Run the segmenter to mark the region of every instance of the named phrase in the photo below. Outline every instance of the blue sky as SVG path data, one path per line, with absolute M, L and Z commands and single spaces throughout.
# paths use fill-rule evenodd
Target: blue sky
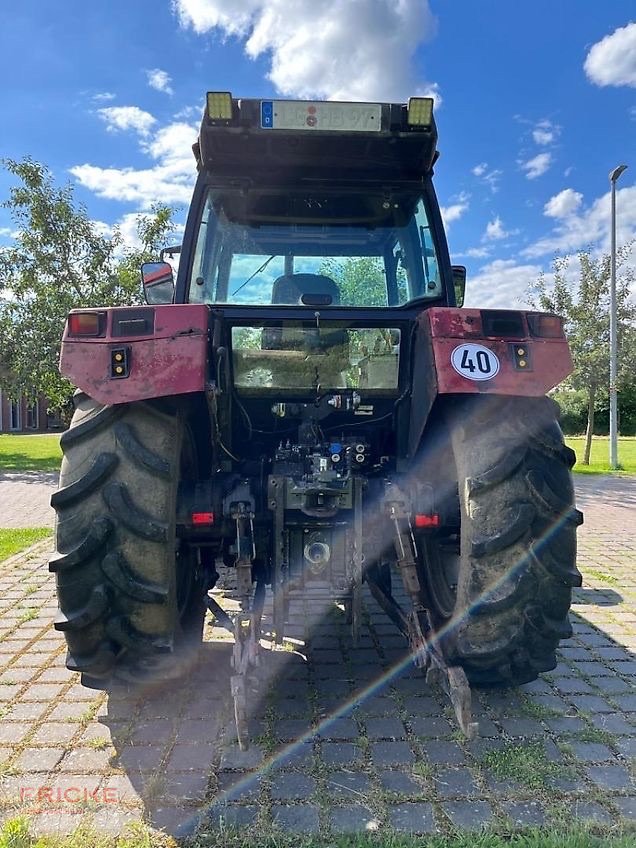
M 186 208 L 196 173 L 190 147 L 195 138 L 206 89 L 231 90 L 235 96 L 292 97 L 405 101 L 411 94 L 434 92 L 441 156 L 436 167 L 436 189 L 445 214 L 452 259 L 468 266 L 469 305 L 516 306 L 540 271 L 548 270 L 554 253 L 576 253 L 579 249 L 609 250 L 609 171 L 621 162 L 630 166 L 618 183 L 618 243 L 636 237 L 636 18 L 633 1 L 537 0 L 531 4 L 496 0 L 202 0 L 96 0 L 89 4 L 75 0 L 20 0 L 4 18 L 0 36 L 0 77 L 4 82 L 4 112 L 0 156 L 18 158 L 27 155 L 50 166 L 58 182 L 72 181 L 91 216 L 107 228 L 117 224 L 132 237 L 134 217 L 156 200 Z M 10 241 L 11 222 L 0 209 L 0 244 Z M 12 180 L 0 172 L 0 197 L 6 197 Z

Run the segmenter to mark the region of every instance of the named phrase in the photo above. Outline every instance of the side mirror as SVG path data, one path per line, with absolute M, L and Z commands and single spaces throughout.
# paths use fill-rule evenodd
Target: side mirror
M 459 308 L 463 306 L 465 296 L 466 280 L 466 267 L 458 265 L 452 267 L 453 283 L 455 294 L 456 304 Z
M 144 289 L 144 294 L 146 302 L 151 305 L 164 304 L 168 304 L 173 302 L 175 288 L 174 283 L 172 267 L 166 262 L 147 262 L 142 265 L 141 270 L 142 281 Z

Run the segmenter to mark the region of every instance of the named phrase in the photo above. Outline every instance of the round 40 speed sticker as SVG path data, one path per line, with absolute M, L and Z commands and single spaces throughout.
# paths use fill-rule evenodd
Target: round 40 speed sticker
M 470 380 L 479 381 L 491 379 L 499 372 L 500 366 L 499 360 L 495 353 L 485 346 L 473 343 L 466 343 L 458 346 L 451 352 L 451 363 L 456 372 Z

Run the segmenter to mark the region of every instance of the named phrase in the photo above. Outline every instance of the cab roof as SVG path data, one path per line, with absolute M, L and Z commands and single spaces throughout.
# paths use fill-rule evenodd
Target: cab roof
M 228 93 L 209 92 L 198 141 L 193 148 L 199 169 L 215 178 L 244 179 L 256 184 L 273 185 L 313 182 L 328 183 L 371 183 L 414 184 L 430 173 L 437 156 L 437 133 L 430 98 L 413 98 L 408 104 L 236 99 Z M 425 108 L 419 112 L 410 109 L 413 100 Z M 426 125 L 413 124 L 413 115 L 427 121 Z

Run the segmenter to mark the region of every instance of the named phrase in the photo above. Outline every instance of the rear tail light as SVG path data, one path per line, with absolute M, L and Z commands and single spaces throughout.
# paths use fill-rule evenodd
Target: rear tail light
M 208 526 L 214 524 L 214 512 L 193 512 L 191 516 L 192 518 L 192 524 L 198 526 Z
M 75 312 L 68 315 L 67 332 L 67 336 L 93 337 L 102 336 L 104 333 L 106 318 L 105 313 L 99 312 Z
M 439 514 L 416 514 L 414 517 L 415 528 L 420 529 L 435 528 L 440 526 L 440 518 Z
M 481 310 L 483 334 L 488 337 L 513 338 L 524 338 L 526 334 L 521 312 L 498 310 Z
M 544 338 L 560 338 L 564 337 L 563 322 L 562 318 L 556 315 L 547 313 L 528 313 L 527 318 L 530 331 L 533 336 Z

